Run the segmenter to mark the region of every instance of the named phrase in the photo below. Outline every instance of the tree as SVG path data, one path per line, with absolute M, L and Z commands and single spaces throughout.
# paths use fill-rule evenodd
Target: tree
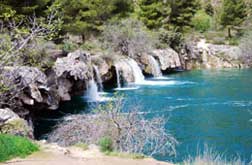
M 2 0 L 0 6 L 0 18 L 15 18 L 16 21 L 19 21 L 23 19 L 27 16 L 30 16 L 36 13 L 37 18 L 38 17 L 41 16 L 45 16 L 45 11 L 47 10 L 48 4 L 49 6 L 52 0 L 25 0 L 21 1 L 13 0 Z
M 90 34 L 94 33 L 101 32 L 103 27 L 104 23 L 113 17 L 119 17 L 126 16 L 128 11 L 132 10 L 131 5 L 132 5 L 131 0 L 128 1 L 124 0 L 123 1 L 117 0 L 59 0 L 54 3 L 59 3 L 62 7 L 63 8 L 64 22 L 64 27 L 63 27 L 65 32 L 69 32 L 73 34 L 82 35 L 83 39 L 87 38 Z
M 139 4 L 140 8 L 140 12 L 139 13 L 140 19 L 144 22 L 147 27 L 151 29 L 155 29 L 163 27 L 164 28 L 169 26 L 169 21 L 171 9 L 170 5 L 167 1 L 153 0 L 141 0 Z
M 176 29 L 177 27 L 180 31 L 184 29 L 189 26 L 191 26 L 191 20 L 193 17 L 195 13 L 196 13 L 200 6 L 200 4 L 198 0 L 173 0 L 169 3 L 171 3 L 171 11 L 170 20 L 171 24 L 173 24 Z
M 214 14 L 214 8 L 211 1 L 207 0 L 206 2 L 205 0 L 203 7 L 204 5 L 204 9 L 206 13 L 210 16 L 213 16 Z
M 228 28 L 228 37 L 230 38 L 232 37 L 231 30 L 234 26 L 240 25 L 245 19 L 246 15 L 247 17 L 247 12 L 246 5 L 244 0 L 223 0 L 222 9 L 221 19 L 221 23 L 223 26 Z

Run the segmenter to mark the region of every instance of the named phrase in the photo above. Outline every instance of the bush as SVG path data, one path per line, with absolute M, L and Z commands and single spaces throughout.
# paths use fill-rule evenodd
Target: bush
M 159 41 L 156 46 L 158 48 L 162 48 L 160 49 L 170 47 L 176 50 L 180 50 L 179 49 L 181 46 L 184 40 L 182 33 L 174 31 L 170 31 L 163 29 L 159 29 L 158 34 L 158 39 Z
M 111 138 L 107 137 L 104 137 L 100 139 L 98 145 L 99 143 L 100 149 L 103 153 L 104 152 L 112 152 L 113 150 L 113 142 Z
M 4 134 L 0 134 L 0 162 L 2 162 L 11 159 L 15 157 L 20 157 L 22 158 L 34 152 L 39 150 L 38 146 L 32 143 L 32 142 L 25 138 L 16 136 L 8 135 Z
M 183 165 L 203 165 L 201 164 L 210 165 L 245 165 L 246 163 L 244 162 L 238 157 L 228 161 L 223 155 L 219 154 L 212 149 L 208 148 L 210 147 L 205 146 L 205 148 L 203 152 L 198 154 L 199 155 L 194 158 L 189 158 L 183 162 Z
M 210 29 L 211 25 L 211 20 L 212 18 L 202 10 L 199 10 L 192 19 L 192 22 L 193 26 L 195 29 L 196 30 L 200 32 L 204 32 Z
M 138 112 L 138 106 L 134 105 L 129 109 L 130 111 L 126 113 L 123 109 L 124 102 L 122 96 L 114 98 L 106 104 L 100 106 L 90 114 L 75 115 L 68 117 L 66 121 L 62 123 L 49 135 L 48 140 L 50 142 L 55 142 L 63 146 L 70 146 L 79 142 L 90 144 L 94 144 L 98 142 L 104 146 L 103 150 L 111 150 L 112 143 L 115 151 L 120 152 L 144 154 L 148 156 L 152 156 L 156 154 L 168 154 L 172 155 L 175 154 L 175 147 L 177 143 L 176 139 L 165 130 L 166 120 L 161 117 L 155 117 L 147 120 L 145 114 Z M 109 138 L 109 140 L 103 138 L 105 137 Z
M 102 35 L 102 40 L 104 48 L 113 50 L 114 52 L 118 52 L 122 54 L 130 57 L 134 57 L 136 55 L 140 55 L 141 53 L 146 52 L 152 49 L 157 41 L 147 29 L 143 24 L 143 23 L 138 20 L 132 19 L 127 19 L 119 22 L 109 24 L 106 26 Z

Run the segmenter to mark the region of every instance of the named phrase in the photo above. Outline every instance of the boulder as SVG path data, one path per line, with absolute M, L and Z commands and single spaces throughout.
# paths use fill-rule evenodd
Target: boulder
M 150 75 L 156 77 L 162 76 L 162 74 L 160 64 L 158 59 L 153 56 L 146 53 L 144 53 L 140 58 L 139 63 L 143 65 L 142 67 L 143 69 L 143 73 L 144 71 L 145 75 Z
M 59 58 L 56 61 L 54 66 L 54 70 L 56 74 L 57 77 L 65 77 L 65 78 L 69 77 L 73 77 L 75 81 L 76 80 L 90 80 L 92 77 L 92 71 L 91 60 L 90 55 L 85 52 L 82 51 L 82 50 L 78 50 L 74 52 L 68 54 L 67 57 Z
M 7 108 L 5 109 L 0 109 L 0 133 L 9 134 L 17 135 L 22 136 L 31 137 L 31 138 L 33 137 L 33 133 L 32 128 L 28 123 L 26 120 L 22 119 L 15 113 L 11 110 Z
M 237 46 L 223 45 L 218 45 L 206 43 L 206 39 L 201 39 L 201 40 L 197 42 L 193 42 L 190 46 L 189 54 L 186 57 L 186 63 L 187 69 L 211 69 L 232 68 L 238 68 L 242 67 L 242 63 L 240 62 L 239 61 L 239 55 L 241 54 L 241 50 Z
M 104 59 L 103 55 L 96 55 L 91 57 L 92 61 L 92 65 L 93 63 L 98 68 L 102 82 L 105 82 L 111 80 L 113 78 L 112 67 L 113 61 L 108 61 L 105 59 Z
M 125 58 L 126 59 L 122 59 L 115 61 L 114 66 L 116 68 L 118 76 L 121 78 L 119 79 L 126 83 L 130 83 L 135 81 L 135 79 L 132 68 L 129 64 L 129 60 Z
M 41 103 L 43 102 L 43 98 L 41 92 L 42 88 L 44 91 L 47 87 L 47 79 L 46 75 L 37 68 L 33 67 L 22 66 L 20 67 L 5 67 L 2 73 L 2 83 L 6 85 L 8 88 L 13 89 L 13 92 L 17 93 L 17 97 L 25 104 L 30 105 L 34 105 L 35 103 L 36 102 Z
M 173 69 L 180 68 L 182 66 L 180 61 L 179 54 L 177 52 L 170 48 L 166 48 L 168 49 L 160 49 L 152 51 L 151 55 L 155 57 L 158 61 L 160 65 L 161 70 L 166 71 L 164 70 Z
M 148 75 L 154 75 L 152 67 L 150 61 L 150 57 L 149 56 L 151 55 L 149 55 L 145 53 L 146 54 L 144 54 L 140 56 L 140 60 L 139 60 L 141 64 L 142 64 L 144 69 L 144 73 Z

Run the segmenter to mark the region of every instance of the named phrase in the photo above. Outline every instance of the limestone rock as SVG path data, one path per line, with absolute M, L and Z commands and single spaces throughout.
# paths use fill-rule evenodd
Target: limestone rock
M 223 45 L 218 45 L 206 43 L 206 39 L 201 39 L 201 40 L 197 42 L 193 42 L 190 46 L 189 54 L 187 55 L 186 60 L 187 69 L 211 69 L 232 68 L 238 68 L 242 67 L 242 63 L 240 62 L 239 61 L 239 55 L 241 54 L 241 50 L 237 46 Z
M 11 110 L 7 108 L 5 109 L 0 109 L 0 133 L 9 134 L 17 135 L 22 136 L 27 136 L 32 138 L 33 134 L 32 132 L 32 128 L 29 126 L 27 121 L 23 119 L 22 119 L 16 114 Z
M 117 61 L 116 61 L 114 65 L 119 75 L 117 75 L 121 77 L 119 78 L 122 78 L 123 82 L 127 83 L 134 82 L 134 78 L 135 80 L 132 68 L 129 64 L 128 59 L 124 58 L 126 59 L 121 59 Z
M 152 55 L 159 61 L 161 69 L 162 70 L 164 71 L 168 69 L 175 69 L 181 67 L 181 64 L 180 59 L 178 53 L 173 50 L 174 49 L 168 48 L 166 49 L 161 49 L 152 51 L 151 55 Z
M 68 54 L 67 57 L 59 58 L 57 59 L 55 64 L 54 67 L 55 72 L 58 78 L 59 77 L 65 77 L 70 76 L 74 78 L 74 80 L 90 80 L 92 76 L 92 72 L 91 61 L 89 54 L 86 53 L 80 50 L 78 50 L 76 51 Z

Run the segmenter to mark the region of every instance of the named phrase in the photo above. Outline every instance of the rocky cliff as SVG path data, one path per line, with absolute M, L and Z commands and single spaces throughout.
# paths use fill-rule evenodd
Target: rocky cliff
M 185 66 L 184 66 L 187 70 L 198 69 L 212 69 L 231 68 L 241 68 L 246 67 L 239 59 L 240 53 L 241 55 L 241 51 L 238 46 L 222 45 L 217 45 L 206 43 L 205 39 L 198 40 L 200 41 L 190 43 L 187 48 L 187 51 L 182 52 L 182 58 L 183 58 L 185 62 Z
M 55 61 L 54 67 L 44 72 L 40 71 L 38 68 L 22 66 L 20 67 L 5 67 L 2 72 L 1 77 L 1 83 L 11 89 L 9 93 L 10 97 L 5 98 L 11 100 L 10 104 L 15 106 L 8 106 L 10 100 L 5 100 L 6 103 L 1 104 L 0 118 L 4 124 L 10 121 L 5 117 L 7 112 L 15 118 L 13 112 L 19 115 L 20 119 L 27 119 L 21 122 L 29 131 L 32 130 L 32 114 L 37 111 L 43 111 L 44 109 L 53 110 L 57 110 L 61 101 L 69 101 L 73 95 L 84 95 L 89 87 L 91 80 L 101 86 L 120 87 L 128 83 L 144 80 L 142 72 L 146 75 L 157 77 L 162 76 L 162 73 L 184 69 L 190 70 L 195 69 L 228 68 L 240 68 L 245 66 L 239 60 L 239 55 L 240 51 L 238 47 L 232 46 L 207 44 L 204 39 L 197 42 L 193 42 L 184 49 L 179 54 L 171 48 L 155 50 L 144 53 L 140 56 L 136 56 L 134 59 L 127 57 L 117 55 L 115 59 L 112 55 L 105 55 L 101 54 L 91 55 L 84 51 L 80 50 L 70 53 L 64 57 L 59 56 Z M 14 130 L 5 129 L 5 132 L 15 133 L 23 135 L 27 135 L 27 131 Z M 11 107 L 13 110 L 6 109 Z

